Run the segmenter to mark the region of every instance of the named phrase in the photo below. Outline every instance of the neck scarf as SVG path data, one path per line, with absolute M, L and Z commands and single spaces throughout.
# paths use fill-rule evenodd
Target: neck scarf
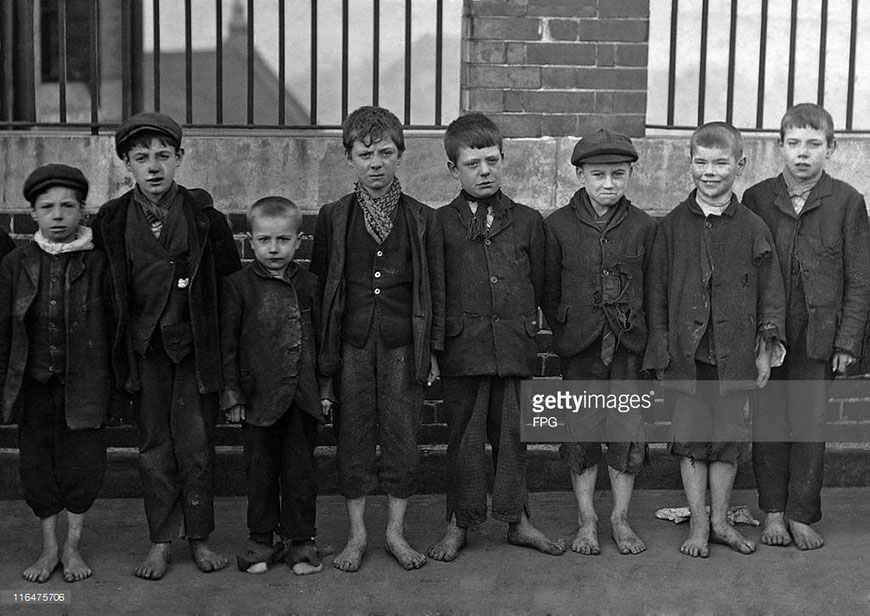
M 396 219 L 398 206 L 402 191 L 398 178 L 394 178 L 387 193 L 382 197 L 375 199 L 371 197 L 364 187 L 360 183 L 355 184 L 356 199 L 362 210 L 365 227 L 372 238 L 379 244 L 383 243 L 392 229 Z
M 148 199 L 138 185 L 134 188 L 133 196 L 134 202 L 140 207 L 146 218 L 155 237 L 159 238 L 170 209 L 178 193 L 177 185 L 173 182 L 169 189 L 160 198 L 156 204 Z
M 64 243 L 54 242 L 45 238 L 41 231 L 37 231 L 32 238 L 42 250 L 48 254 L 55 255 L 80 251 L 88 251 L 94 249 L 93 238 L 93 233 L 91 228 L 79 225 L 76 230 L 76 237 L 72 241 Z
M 700 191 L 696 191 L 696 203 L 701 209 L 705 216 L 710 215 L 721 215 L 731 202 L 732 194 L 731 191 L 724 200 L 719 202 L 714 202 L 706 198 L 702 195 Z
M 504 215 L 504 209 L 501 205 L 500 200 L 500 190 L 491 196 L 486 198 L 475 197 L 471 195 L 464 190 L 460 191 L 467 204 L 475 203 L 477 206 L 469 223 L 466 234 L 466 240 L 476 241 L 487 238 L 493 222 L 496 218 Z
M 821 177 L 821 171 L 816 177 L 805 180 L 801 180 L 795 177 L 786 166 L 783 170 L 783 177 L 788 188 L 793 207 L 796 214 L 800 214 L 807 201 L 809 194 L 816 185 Z

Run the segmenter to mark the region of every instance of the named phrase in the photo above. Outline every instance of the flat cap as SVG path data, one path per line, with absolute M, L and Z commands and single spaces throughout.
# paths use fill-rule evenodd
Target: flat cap
M 38 168 L 29 175 L 25 181 L 22 192 L 28 202 L 33 203 L 37 197 L 47 189 L 57 186 L 63 186 L 81 191 L 83 199 L 88 195 L 89 184 L 83 173 L 79 169 L 63 164 L 49 164 Z
M 172 138 L 180 147 L 182 135 L 182 128 L 168 115 L 152 112 L 143 112 L 130 117 L 121 124 L 117 130 L 115 136 L 116 153 L 121 157 L 122 146 L 137 134 L 147 131 L 160 133 Z
M 571 161 L 574 166 L 578 166 L 584 163 L 605 163 L 634 162 L 638 160 L 638 154 L 631 141 L 627 136 L 605 129 L 601 129 L 595 132 L 584 135 L 578 141 L 573 150 Z

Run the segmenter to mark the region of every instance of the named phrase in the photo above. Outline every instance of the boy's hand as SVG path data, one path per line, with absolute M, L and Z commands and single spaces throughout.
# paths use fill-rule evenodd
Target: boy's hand
M 434 354 L 431 354 L 430 369 L 429 373 L 427 377 L 427 386 L 431 386 L 434 382 L 440 375 L 440 368 L 437 359 Z
M 236 404 L 230 408 L 225 411 L 225 415 L 227 422 L 232 423 L 242 423 L 245 419 L 245 406 L 242 404 Z
M 765 348 L 761 352 L 757 353 L 755 360 L 757 371 L 757 375 L 756 384 L 759 389 L 763 388 L 769 380 L 771 372 L 771 366 L 770 355 Z
M 845 375 L 847 368 L 858 360 L 854 356 L 847 352 L 842 351 L 838 351 L 834 353 L 832 361 L 832 368 L 834 372 L 841 375 Z

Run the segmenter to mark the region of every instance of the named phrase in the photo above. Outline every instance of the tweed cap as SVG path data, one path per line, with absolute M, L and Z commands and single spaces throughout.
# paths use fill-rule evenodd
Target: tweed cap
M 48 189 L 57 186 L 63 186 L 81 191 L 83 200 L 88 194 L 89 184 L 83 173 L 77 168 L 62 164 L 47 164 L 33 171 L 26 179 L 22 191 L 25 199 L 32 204 L 39 195 Z
M 132 116 L 123 122 L 116 131 L 115 138 L 116 153 L 121 157 L 123 145 L 137 134 L 147 131 L 160 133 L 170 137 L 177 142 L 180 148 L 182 135 L 182 128 L 168 115 L 152 112 L 143 112 Z
M 605 129 L 601 129 L 595 132 L 584 135 L 578 141 L 573 150 L 571 161 L 574 166 L 578 166 L 584 163 L 605 163 L 634 162 L 638 160 L 638 154 L 631 141 L 627 136 Z

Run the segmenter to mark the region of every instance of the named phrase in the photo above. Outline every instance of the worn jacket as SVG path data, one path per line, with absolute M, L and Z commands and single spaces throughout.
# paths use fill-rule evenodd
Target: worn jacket
M 4 229 L 0 229 L 0 260 L 4 256 L 12 251 L 17 247 L 14 241 Z
M 433 348 L 439 351 L 439 366 L 443 376 L 490 375 L 524 377 L 536 374 L 538 366 L 535 336 L 539 328 L 537 311 L 543 296 L 545 269 L 545 242 L 543 220 L 539 212 L 524 205 L 518 204 L 502 194 L 500 200 L 504 215 L 495 217 L 486 239 L 470 240 L 465 238 L 472 213 L 461 194 L 449 204 L 437 210 L 435 215 L 433 257 L 433 303 L 435 314 L 433 330 Z
M 542 308 L 554 335 L 554 349 L 561 357 L 569 357 L 581 352 L 599 339 L 606 323 L 622 345 L 635 354 L 642 355 L 646 347 L 647 331 L 644 297 L 644 276 L 651 256 L 656 224 L 654 219 L 623 198 L 616 204 L 604 230 L 596 225 L 589 210 L 589 200 L 585 189 L 579 189 L 567 205 L 557 210 L 545 219 L 546 239 L 546 281 Z
M 67 426 L 72 430 L 98 428 L 107 416 L 111 389 L 110 341 L 114 326 L 108 263 L 104 255 L 97 250 L 71 252 L 66 272 L 64 314 L 66 331 L 65 410 Z M 6 255 L 0 266 L 0 390 L 3 423 L 16 423 L 21 419 L 19 395 L 29 356 L 29 341 L 25 318 L 39 291 L 41 250 L 34 241 Z
M 747 190 L 743 198 L 744 203 L 767 223 L 773 236 L 784 281 L 790 281 L 793 272 L 799 274 L 804 291 L 808 319 L 806 352 L 810 358 L 826 362 L 835 350 L 845 351 L 857 357 L 861 354 L 863 337 L 870 309 L 870 227 L 863 197 L 855 188 L 824 173 L 810 193 L 799 216 L 795 213 L 785 180 L 780 175 L 763 181 Z
M 246 423 L 263 427 L 273 425 L 295 402 L 300 409 L 323 422 L 320 390 L 316 376 L 316 358 L 315 323 L 319 325 L 319 305 L 316 295 L 318 278 L 292 261 L 288 269 L 289 280 L 275 278 L 259 262 L 254 261 L 239 272 L 232 274 L 225 280 L 221 300 L 221 332 L 224 385 L 220 407 L 225 410 L 237 404 L 246 405 Z
M 310 269 L 319 279 L 322 290 L 322 316 L 321 335 L 322 343 L 319 354 L 319 366 L 322 373 L 330 377 L 339 375 L 341 350 L 341 327 L 345 305 L 345 283 L 344 278 L 348 221 L 351 208 L 356 206 L 356 196 L 351 193 L 332 203 L 321 206 L 317 220 L 311 258 Z M 430 339 L 432 323 L 432 295 L 429 276 L 429 258 L 427 251 L 432 220 L 432 209 L 403 193 L 400 203 L 400 212 L 405 218 L 411 237 L 412 260 L 409 265 L 413 271 L 412 331 L 417 380 L 422 384 L 426 381 L 430 368 Z
M 758 335 L 767 340 L 780 340 L 784 330 L 785 294 L 772 237 L 765 223 L 734 197 L 721 216 L 705 217 L 696 203 L 694 190 L 687 200 L 680 204 L 659 223 L 647 276 L 649 339 L 644 359 L 644 369 L 663 370 L 665 379 L 676 381 L 671 385 L 692 393 L 696 376 L 695 353 L 706 329 L 712 320 L 721 393 L 752 388 L 756 379 L 755 350 Z M 712 269 L 708 297 L 705 263 Z
M 179 185 L 189 231 L 189 262 L 190 282 L 188 288 L 191 327 L 193 331 L 194 357 L 198 388 L 201 393 L 217 392 L 222 386 L 219 329 L 218 300 L 222 278 L 242 268 L 238 250 L 225 216 L 215 208 L 210 194 L 200 189 L 189 190 Z M 129 314 L 129 288 L 132 283 L 128 276 L 127 251 L 125 232 L 129 208 L 135 207 L 131 191 L 104 204 L 93 221 L 94 239 L 95 245 L 106 253 L 109 261 L 114 292 L 114 304 L 117 322 L 112 348 L 112 361 L 117 383 L 130 392 L 138 391 L 141 387 L 128 326 Z

